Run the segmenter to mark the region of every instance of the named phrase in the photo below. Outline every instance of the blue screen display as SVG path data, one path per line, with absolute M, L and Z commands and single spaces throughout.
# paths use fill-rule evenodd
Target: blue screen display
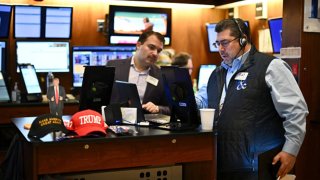
M 83 79 L 84 70 L 84 66 L 104 66 L 106 65 L 108 60 L 121 59 L 123 59 L 130 58 L 133 54 L 135 50 L 135 46 L 74 46 L 72 51 L 73 67 L 73 86 L 76 87 L 81 87 Z
M 280 53 L 280 50 L 282 46 L 282 18 L 278 18 L 276 19 L 271 19 L 268 21 L 269 25 L 270 32 L 271 36 L 272 45 L 273 49 L 273 53 Z
M 4 66 L 6 55 L 6 42 L 4 41 L 0 41 L 0 71 L 3 71 L 5 69 Z
M 0 5 L 0 38 L 7 38 L 9 33 L 10 22 L 11 16 L 11 8 L 12 10 L 11 6 L 7 5 Z

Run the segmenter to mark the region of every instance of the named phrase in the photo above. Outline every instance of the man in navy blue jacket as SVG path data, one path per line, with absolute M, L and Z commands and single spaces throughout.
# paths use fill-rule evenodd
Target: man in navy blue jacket
M 280 59 L 258 52 L 256 48 L 250 43 L 250 31 L 242 19 L 226 19 L 218 23 L 215 29 L 217 33 L 217 41 L 213 44 L 218 48 L 223 61 L 219 67 L 210 76 L 207 87 L 200 90 L 196 96 L 196 100 L 199 108 L 204 107 L 215 108 L 214 128 L 217 136 L 218 179 L 229 180 L 237 179 L 246 180 L 254 180 L 258 179 L 258 156 L 262 153 L 276 148 L 280 149 L 270 161 L 270 166 L 279 162 L 280 166 L 276 176 L 284 177 L 293 167 L 305 134 L 305 123 L 308 112 L 306 103 L 295 79 L 293 76 L 287 63 Z

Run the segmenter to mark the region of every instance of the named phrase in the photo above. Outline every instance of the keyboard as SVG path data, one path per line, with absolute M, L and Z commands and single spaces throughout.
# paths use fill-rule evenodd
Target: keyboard
M 162 114 L 145 114 L 144 117 L 145 117 L 145 121 L 155 124 L 168 124 L 170 121 L 170 116 Z
M 197 126 L 192 124 L 186 124 L 178 122 L 172 122 L 170 123 L 156 126 L 155 128 L 167 130 L 174 131 L 178 131 L 193 130 L 197 128 Z

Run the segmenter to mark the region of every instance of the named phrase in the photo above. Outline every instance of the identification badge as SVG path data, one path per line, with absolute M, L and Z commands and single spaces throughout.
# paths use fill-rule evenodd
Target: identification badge
M 243 81 L 246 80 L 247 76 L 248 76 L 248 72 L 240 72 L 236 75 L 235 80 L 239 80 Z
M 159 80 L 149 75 L 148 75 L 146 79 L 147 82 L 155 86 L 157 86 L 159 81 Z

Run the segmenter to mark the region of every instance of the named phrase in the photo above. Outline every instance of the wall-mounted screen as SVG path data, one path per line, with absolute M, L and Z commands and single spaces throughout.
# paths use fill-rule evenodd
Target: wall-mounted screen
M 4 41 L 0 41 L 0 71 L 4 71 L 5 70 L 5 66 L 6 52 L 7 51 L 6 48 L 6 42 Z
M 14 9 L 14 37 L 17 38 L 40 38 L 41 36 L 41 7 L 37 6 L 15 6 Z
M 8 38 L 9 32 L 11 15 L 12 7 L 9 5 L 4 5 L 0 4 L 0 38 Z
M 31 64 L 35 66 L 36 72 L 69 72 L 70 57 L 69 42 L 57 41 L 16 41 L 16 50 L 17 64 Z
M 17 38 L 63 38 L 67 39 L 71 38 L 72 26 L 72 7 L 55 7 L 37 6 L 17 5 L 14 9 L 14 37 Z
M 218 52 L 218 48 L 217 48 L 212 44 L 216 42 L 217 34 L 215 31 L 215 26 L 216 28 L 217 23 L 207 23 L 206 26 L 208 39 L 209 49 L 210 52 Z M 244 21 L 246 25 L 250 28 L 249 23 L 249 21 Z
M 209 47 L 210 52 L 218 52 L 218 48 L 216 48 L 213 44 L 216 42 L 217 34 L 215 31 L 215 28 L 217 24 L 215 23 L 211 23 L 209 24 L 210 23 L 206 24 L 207 33 L 208 37 L 208 41 Z
M 70 7 L 46 7 L 45 34 L 45 38 L 71 38 L 71 34 L 72 16 L 72 8 Z
M 282 18 L 277 18 L 275 19 L 269 19 L 268 21 L 270 32 L 272 45 L 273 49 L 273 53 L 280 53 L 280 50 L 282 46 Z
M 207 65 L 201 65 L 199 70 L 198 81 L 198 88 L 199 90 L 202 86 L 206 86 L 208 82 L 210 76 L 213 71 L 215 70 L 216 66 L 216 65 L 209 64 Z
M 72 53 L 73 65 L 73 86 L 76 87 L 81 87 L 83 79 L 84 67 L 85 66 L 104 66 L 106 65 L 108 60 L 119 59 L 123 59 L 130 58 L 133 54 L 135 50 L 135 46 L 74 46 L 73 49 Z
M 109 10 L 109 43 L 114 44 L 121 45 L 136 44 L 137 41 L 140 34 L 143 32 L 151 30 L 158 32 L 165 36 L 165 45 L 171 45 L 171 9 L 165 8 L 158 8 L 140 7 L 118 6 L 110 5 Z

